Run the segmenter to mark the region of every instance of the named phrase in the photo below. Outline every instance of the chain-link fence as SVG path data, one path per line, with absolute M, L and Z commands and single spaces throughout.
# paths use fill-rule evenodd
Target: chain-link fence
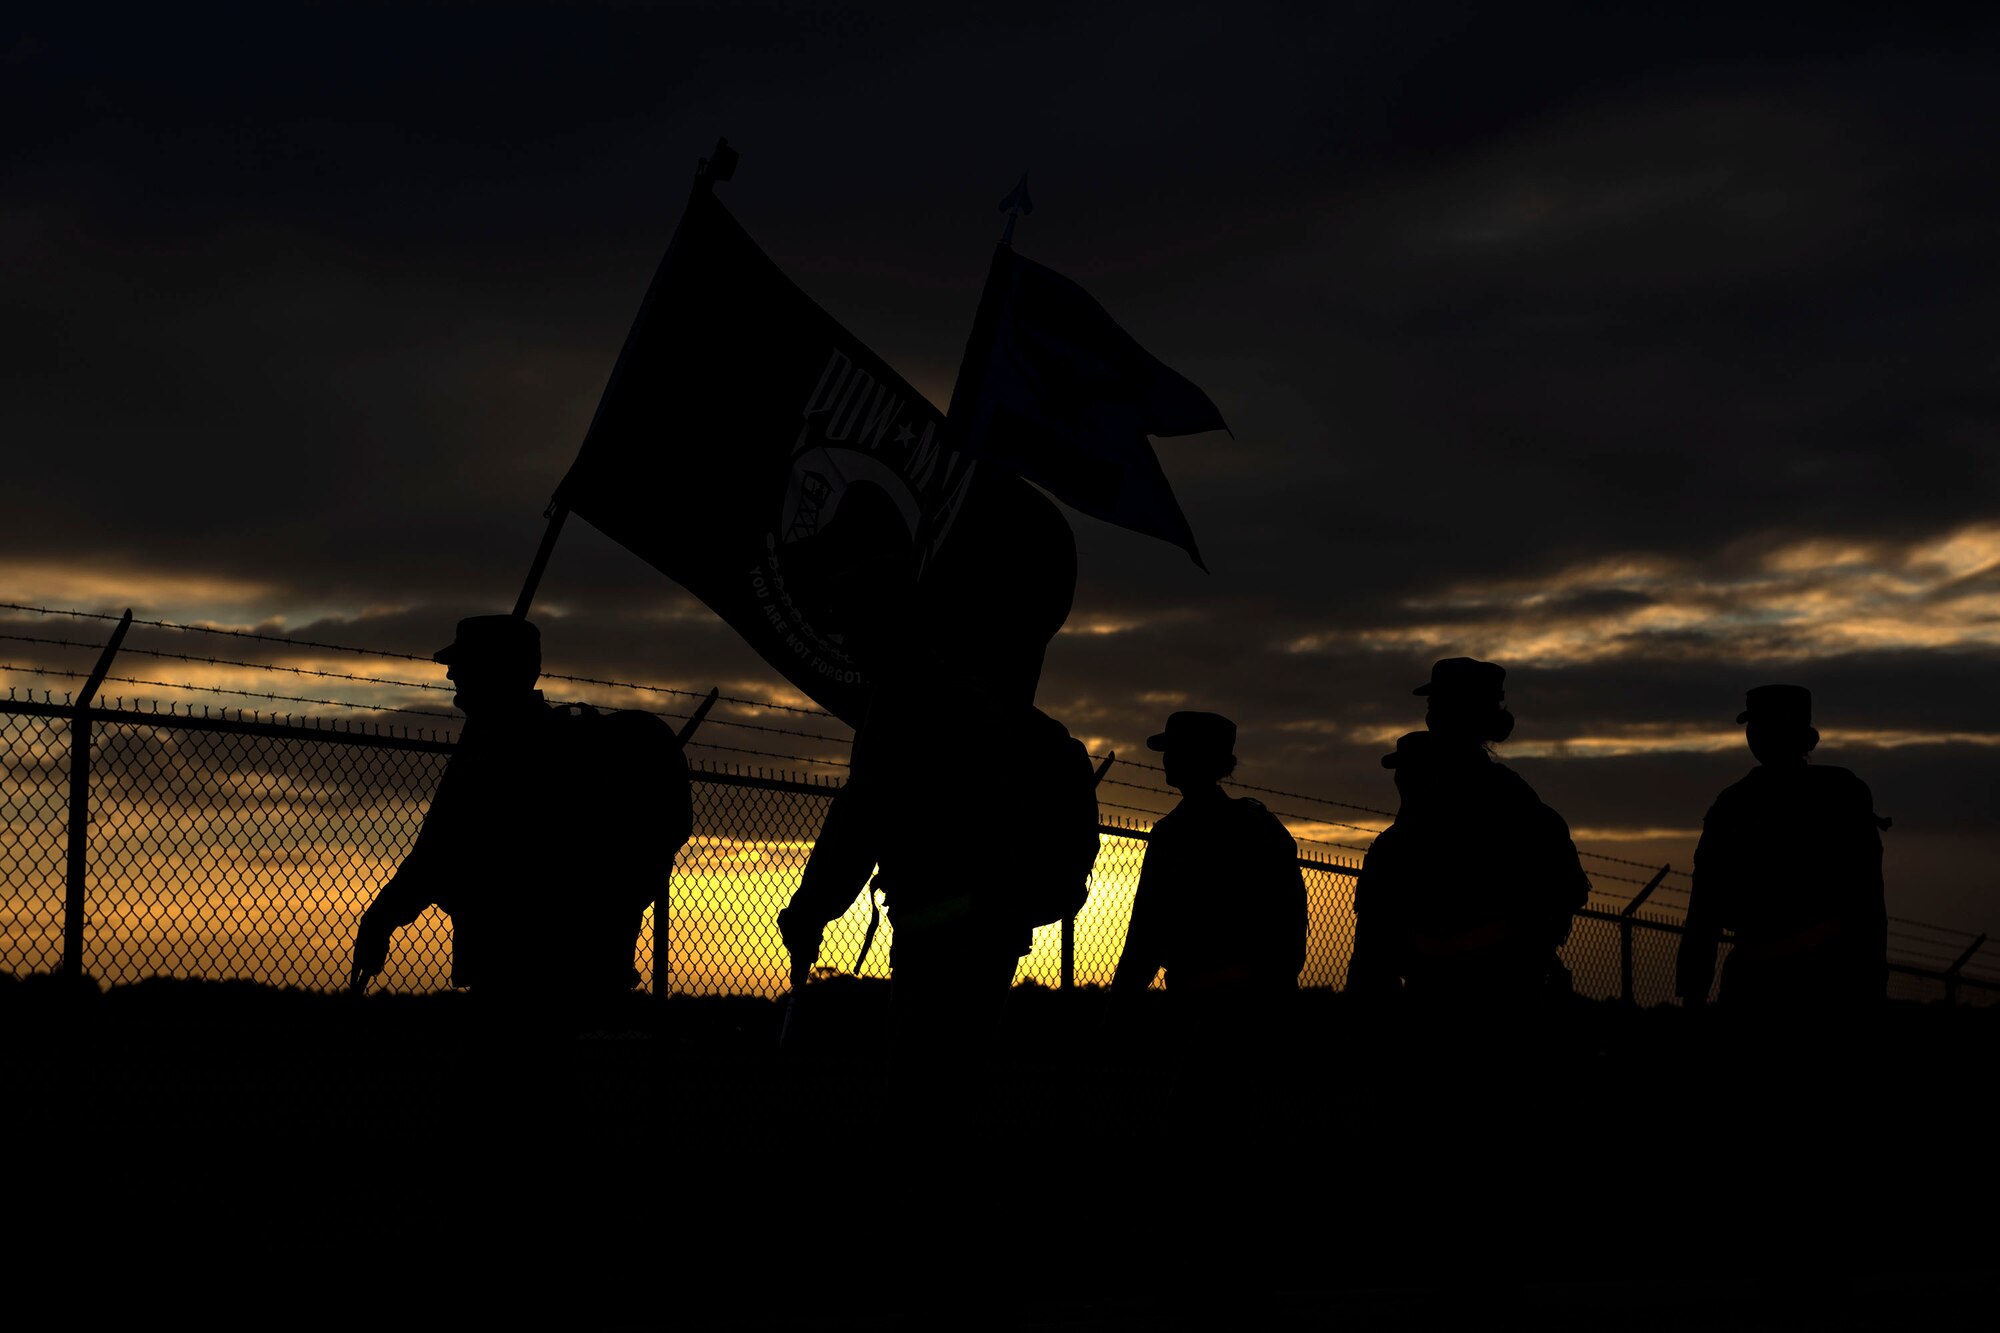
M 0 700 L 0 965 L 17 974 L 58 969 L 72 947 L 82 972 L 113 984 L 156 976 L 234 978 L 320 990 L 343 986 L 358 917 L 412 844 L 453 743 L 438 736 L 353 725 L 276 723 L 233 715 L 92 708 L 82 913 L 70 916 L 71 747 L 76 710 L 62 703 Z M 834 789 L 832 782 L 709 767 L 694 772 L 695 831 L 673 868 L 665 949 L 665 988 L 684 993 L 779 994 L 787 985 L 788 962 L 773 919 L 796 887 Z M 1654 912 L 1580 911 L 1563 954 L 1581 994 L 1655 1004 L 1671 997 L 1678 923 Z M 1143 825 L 1104 824 L 1088 903 L 1073 922 L 1073 982 L 1108 984 L 1122 947 L 1147 842 Z M 1302 857 L 1311 932 L 1302 986 L 1342 987 L 1354 939 L 1353 891 L 1359 863 Z M 448 984 L 450 919 L 434 909 L 399 933 L 381 984 L 402 991 L 434 990 Z M 894 926 L 885 920 L 863 959 L 871 896 L 864 895 L 826 931 L 821 965 L 886 977 Z M 1899 998 L 1994 1000 L 2000 989 L 1985 981 L 1912 965 L 1895 969 L 1891 993 Z M 1017 977 L 1052 986 L 1062 983 L 1062 927 L 1040 929 Z M 636 960 L 644 984 L 657 990 L 654 917 L 646 914 Z

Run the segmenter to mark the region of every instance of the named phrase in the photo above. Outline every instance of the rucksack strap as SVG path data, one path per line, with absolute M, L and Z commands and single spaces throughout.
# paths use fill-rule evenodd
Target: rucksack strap
M 881 903 L 875 887 L 876 879 L 871 878 L 865 891 L 869 898 L 871 910 L 869 922 L 852 970 L 855 975 L 859 975 L 877 932 L 881 918 Z

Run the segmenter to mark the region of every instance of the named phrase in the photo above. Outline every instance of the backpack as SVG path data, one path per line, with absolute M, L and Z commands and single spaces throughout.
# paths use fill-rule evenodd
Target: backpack
M 1012 921 L 1031 929 L 1073 917 L 1084 905 L 1099 846 L 1095 772 L 1085 748 L 1061 723 L 1032 706 L 1008 728 L 998 744 L 1002 754 L 994 766 L 995 787 L 988 826 L 992 841 L 982 855 L 1005 881 L 1002 913 Z
M 569 858 L 589 883 L 591 893 L 621 917 L 633 917 L 665 896 L 675 857 L 692 832 L 692 805 L 687 762 L 672 727 L 655 714 L 631 710 L 607 711 L 579 703 L 552 709 L 554 744 L 565 770 L 556 776 L 566 817 Z

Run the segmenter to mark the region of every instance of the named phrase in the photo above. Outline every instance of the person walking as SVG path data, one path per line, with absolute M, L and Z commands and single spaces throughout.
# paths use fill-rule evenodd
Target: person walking
M 1356 888 L 1357 940 L 1348 989 L 1360 992 L 1400 989 L 1464 1013 L 1512 1009 L 1569 992 L 1569 974 L 1557 954 L 1590 888 L 1565 821 L 1514 771 L 1495 761 L 1490 748 L 1511 736 L 1515 720 L 1504 704 L 1504 667 L 1467 657 L 1435 662 L 1429 681 L 1412 692 L 1427 699 L 1426 732 L 1405 735 L 1383 763 L 1394 771 L 1402 800 L 1394 823 L 1376 839 Z
M 1812 722 L 1812 695 L 1806 687 L 1775 683 L 1750 689 L 1738 718 L 1758 766 L 1722 792 L 1706 814 L 1697 848 L 1686 923 L 1676 958 L 1676 991 L 1686 1005 L 1704 1004 L 1712 988 L 1722 932 L 1733 937 L 1717 998 L 1721 1005 L 1744 1010 L 1852 1011 L 1881 1003 L 1885 993 L 1887 926 L 1880 832 L 1891 822 L 1875 815 L 1869 787 L 1848 769 L 1807 762 L 1820 737 Z
M 456 686 L 454 701 L 467 720 L 414 844 L 359 920 L 349 982 L 360 990 L 385 967 L 393 934 L 435 904 L 451 916 L 451 985 L 549 1006 L 616 996 L 638 984 L 633 957 L 646 906 L 665 897 L 675 853 L 691 833 L 692 811 L 687 765 L 672 730 L 655 715 L 552 707 L 535 687 L 541 667 L 539 630 L 526 619 L 495 614 L 461 619 L 454 642 L 433 655 Z
M 1166 783 L 1182 792 L 1180 801 L 1150 831 L 1127 936 L 1112 982 L 1113 993 L 1127 995 L 1146 989 L 1164 968 L 1167 988 L 1177 1003 L 1224 1011 L 1268 1010 L 1274 1001 L 1294 991 L 1306 957 L 1307 907 L 1296 842 L 1280 820 L 1256 800 L 1231 796 L 1219 785 L 1235 771 L 1236 723 L 1214 712 L 1173 712 L 1162 732 L 1149 738 L 1148 748 L 1163 754 Z

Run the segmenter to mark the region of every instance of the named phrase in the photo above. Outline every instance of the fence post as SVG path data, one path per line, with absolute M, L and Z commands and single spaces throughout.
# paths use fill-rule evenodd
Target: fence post
M 1946 970 L 1944 975 L 1946 1003 L 1955 1005 L 1959 1002 L 1960 988 L 1959 984 L 1961 970 L 1984 945 L 1988 937 L 1983 931 Z
M 70 800 L 67 841 L 67 872 L 62 973 L 73 981 L 83 978 L 82 947 L 85 921 L 92 725 L 89 714 L 90 706 L 131 624 L 133 611 L 127 608 L 74 702 L 71 720 L 69 792 Z
M 690 742 L 692 736 L 699 728 L 719 697 L 719 687 L 714 687 L 704 698 L 684 724 L 678 733 L 677 740 L 683 748 Z
M 1618 924 L 1620 943 L 1620 969 L 1621 997 L 1627 1003 L 1636 1003 L 1633 964 L 1634 915 L 1671 870 L 1670 863 L 1662 866 L 1654 875 L 1621 909 Z

